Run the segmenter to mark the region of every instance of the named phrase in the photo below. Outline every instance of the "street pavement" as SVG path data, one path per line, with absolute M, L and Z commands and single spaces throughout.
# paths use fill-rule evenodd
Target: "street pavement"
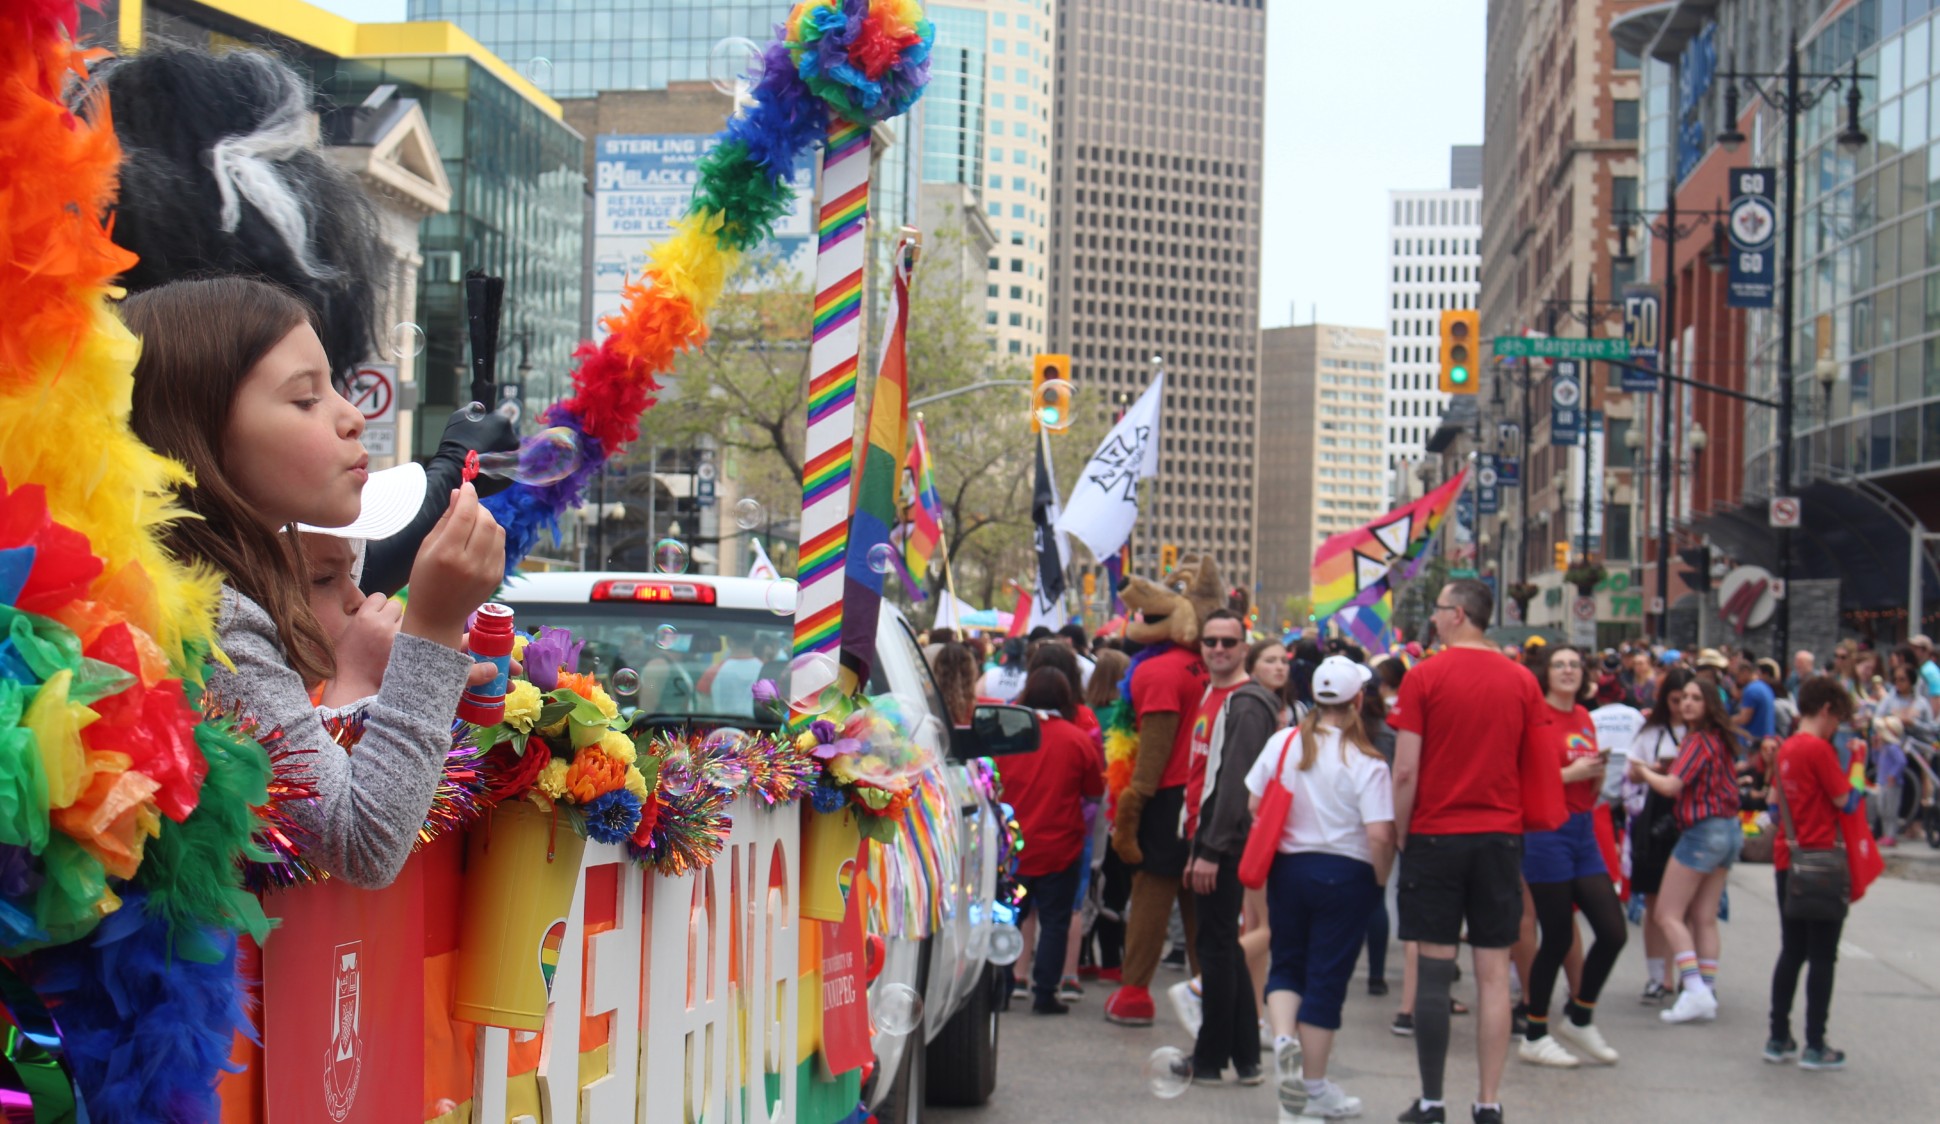
M 1940 886 L 1926 880 L 1882 877 L 1853 909 L 1844 934 L 1828 1039 L 1850 1055 L 1845 1072 L 1817 1073 L 1763 1063 L 1770 974 L 1779 943 L 1771 867 L 1739 866 L 1730 882 L 1731 922 L 1723 927 L 1720 1017 L 1715 1023 L 1670 1027 L 1637 1001 L 1644 976 L 1640 931 L 1635 927 L 1599 1006 L 1598 1025 L 1623 1058 L 1618 1066 L 1559 1071 L 1525 1066 L 1511 1052 L 1502 1093 L 1509 1121 L 1621 1120 L 1657 1124 L 1785 1124 L 1791 1122 L 1940 1120 L 1940 1064 Z M 1092 984 L 1069 1017 L 1035 1017 L 1020 1003 L 1002 1017 L 998 1090 L 989 1105 L 976 1110 L 929 1108 L 923 1118 L 950 1124 L 1041 1124 L 1045 1121 L 1271 1121 L 1279 1115 L 1272 1081 L 1259 1088 L 1194 1086 L 1175 1101 L 1155 1098 L 1142 1080 L 1145 1059 L 1156 1046 L 1191 1047 L 1161 992 L 1181 976 L 1162 968 L 1154 983 L 1161 1019 L 1153 1028 L 1120 1028 L 1101 1021 L 1105 985 Z M 1366 1102 L 1365 1120 L 1390 1121 L 1418 1094 L 1413 1042 L 1387 1030 L 1399 993 L 1399 945 L 1390 953 L 1390 997 L 1367 997 L 1363 975 L 1353 983 L 1330 1075 Z M 1464 1122 L 1475 1090 L 1474 1018 L 1456 1016 L 1446 1083 L 1451 1121 Z M 1802 1038 L 1803 978 L 1794 1011 L 1794 1035 Z M 1456 996 L 1473 1000 L 1472 974 L 1465 968 Z M 1926 855 L 1908 855 L 1925 868 Z

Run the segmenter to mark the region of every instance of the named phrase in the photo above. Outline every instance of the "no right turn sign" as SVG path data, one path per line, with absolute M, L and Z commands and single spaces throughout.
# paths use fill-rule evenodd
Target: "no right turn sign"
M 1770 500 L 1769 513 L 1769 526 L 1776 528 L 1795 528 L 1800 525 L 1802 512 L 1800 500 L 1796 497 L 1775 497 Z

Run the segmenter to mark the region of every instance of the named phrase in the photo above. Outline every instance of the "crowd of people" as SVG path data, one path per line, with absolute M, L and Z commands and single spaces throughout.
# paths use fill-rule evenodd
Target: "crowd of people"
M 1125 640 L 1090 643 L 1079 625 L 999 642 L 938 632 L 929 638 L 932 666 L 959 724 L 977 701 L 1011 701 L 1039 711 L 1046 733 L 1039 753 L 1000 761 L 1005 799 L 1015 806 L 1026 840 L 1019 871 L 1036 949 L 1019 962 L 1013 995 L 1039 1014 L 1066 1015 L 1091 981 L 1124 981 L 1128 911 L 1177 911 L 1168 959 L 1189 975 L 1168 994 L 1194 1045 L 1172 1076 L 1199 1084 L 1263 1084 L 1269 1057 L 1283 1112 L 1332 1119 L 1361 1115 L 1364 1106 L 1328 1076 L 1334 1036 L 1363 950 L 1369 996 L 1387 996 L 1390 932 L 1403 942 L 1401 991 L 1391 1030 L 1413 1040 L 1422 1085 L 1400 1122 L 1443 1122 L 1451 1018 L 1472 1012 L 1451 994 L 1460 943 L 1471 946 L 1479 1060 L 1472 1121 L 1502 1121 L 1500 1083 L 1508 1058 L 1549 1069 L 1618 1064 L 1621 1053 L 1598 1031 L 1596 1012 L 1633 923 L 1640 925 L 1647 972 L 1639 998 L 1671 1026 L 1715 1020 L 1728 874 L 1748 848 L 1771 851 L 1781 912 L 1781 952 L 1771 974 L 1768 1061 L 1819 1070 L 1843 1068 L 1845 1055 L 1826 1041 L 1836 953 L 1846 906 L 1870 878 L 1852 859 L 1854 831 L 1892 847 L 1906 758 L 1932 733 L 1940 674 L 1925 636 L 1879 658 L 1853 641 L 1838 645 L 1825 672 L 1811 652 L 1797 652 L 1788 669 L 1746 648 L 1662 649 L 1637 640 L 1601 652 L 1532 640 L 1505 648 L 1486 637 L 1493 595 L 1482 583 L 1459 579 L 1442 588 L 1433 608 L 1434 644 L 1371 654 L 1346 641 L 1249 639 L 1243 618 L 1222 608 L 1202 619 L 1191 703 L 1178 703 L 1180 804 L 1163 810 L 1182 868 L 1183 900 L 1131 898 L 1137 871 L 1114 846 L 1104 743 L 1142 653 Z M 1803 1050 L 1793 1036 L 1791 1014 L 1801 972 L 1806 976 Z M 1148 805 L 1139 840 L 1146 863 L 1157 856 Z M 1878 795 L 1869 832 L 1861 805 L 1868 786 Z M 1150 1022 L 1126 1017 L 1115 992 L 1107 1021 Z

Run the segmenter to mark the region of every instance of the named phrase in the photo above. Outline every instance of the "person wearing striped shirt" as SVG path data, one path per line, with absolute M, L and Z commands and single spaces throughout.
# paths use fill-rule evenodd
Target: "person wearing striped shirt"
M 1667 1024 L 1716 1019 L 1715 983 L 1720 946 L 1718 904 L 1743 842 L 1733 756 L 1731 721 L 1716 693 L 1694 679 L 1671 694 L 1672 711 L 1688 730 L 1668 772 L 1646 763 L 1639 772 L 1651 789 L 1675 801 L 1674 816 L 1682 832 L 1665 873 L 1657 902 L 1659 922 L 1675 957 L 1680 988 L 1675 1005 L 1659 1014 Z

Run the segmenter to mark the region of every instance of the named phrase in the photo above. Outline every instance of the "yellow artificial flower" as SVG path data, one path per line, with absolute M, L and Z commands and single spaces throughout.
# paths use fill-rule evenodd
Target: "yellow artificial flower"
M 829 760 L 826 767 L 831 776 L 840 784 L 854 784 L 858 779 L 856 768 L 856 757 L 852 754 L 838 754 Z
M 567 777 L 570 767 L 565 760 L 555 757 L 542 768 L 534 784 L 540 792 L 555 800 L 564 799 L 567 793 Z M 529 747 L 528 752 L 547 752 L 543 747 Z
M 634 765 L 637 755 L 634 744 L 625 734 L 614 730 L 607 730 L 599 742 L 601 749 L 610 757 L 628 766 Z
M 595 684 L 591 689 L 588 701 L 592 702 L 607 719 L 611 720 L 618 716 L 618 708 L 616 703 L 603 688 Z
M 523 661 L 523 655 L 530 638 L 523 634 L 515 634 L 511 655 L 512 659 Z
M 503 721 L 505 725 L 520 733 L 529 733 L 540 712 L 544 701 L 542 692 L 534 685 L 527 681 L 515 680 L 505 696 L 505 709 Z
M 795 743 L 796 748 L 803 752 L 812 752 L 820 743 L 812 732 L 805 732 L 799 735 Z
M 627 770 L 624 785 L 625 789 L 633 794 L 644 804 L 649 798 L 650 794 L 643 775 L 638 768 L 630 765 Z

